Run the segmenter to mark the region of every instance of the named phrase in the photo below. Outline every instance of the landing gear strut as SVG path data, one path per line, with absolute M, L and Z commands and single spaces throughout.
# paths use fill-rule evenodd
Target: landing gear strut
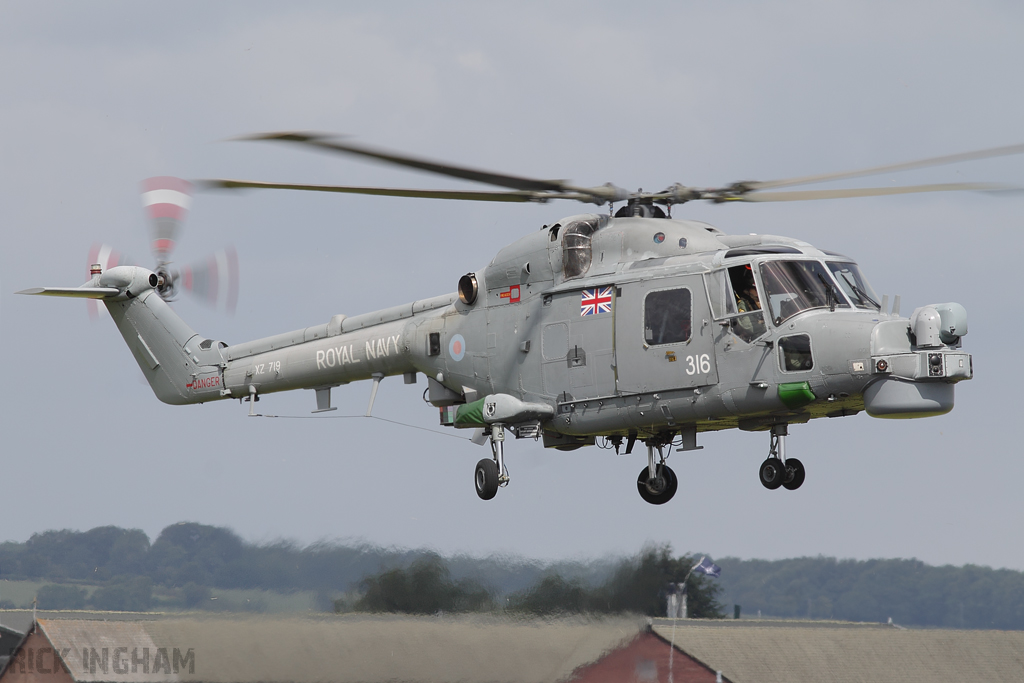
M 646 502 L 657 505 L 666 504 L 675 494 L 678 487 L 678 480 L 673 470 L 666 465 L 663 450 L 663 446 L 648 442 L 648 466 L 643 469 L 638 476 L 637 483 L 639 494 Z M 655 462 L 655 448 L 658 453 L 658 463 Z
M 492 425 L 490 437 L 492 452 L 492 459 L 483 459 L 478 462 L 475 472 L 475 485 L 478 496 L 484 500 L 490 500 L 495 496 L 499 487 L 507 485 L 511 481 L 504 463 L 503 446 L 505 437 L 503 425 Z
M 796 490 L 803 484 L 805 477 L 805 469 L 801 461 L 795 458 L 785 458 L 785 441 L 788 434 L 788 424 L 772 425 L 769 457 L 761 465 L 759 469 L 759 477 L 763 486 L 771 491 L 783 487 L 789 490 Z

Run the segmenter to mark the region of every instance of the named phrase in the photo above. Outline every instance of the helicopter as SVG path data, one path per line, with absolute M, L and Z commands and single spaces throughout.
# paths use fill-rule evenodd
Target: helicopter
M 595 445 L 631 454 L 638 440 L 646 447 L 647 461 L 637 477 L 637 492 L 646 502 L 660 506 L 674 497 L 679 479 L 666 461 L 671 453 L 699 450 L 698 434 L 728 429 L 767 432 L 770 448 L 757 473 L 764 488 L 798 490 L 807 476 L 803 463 L 785 452 L 790 425 L 866 412 L 876 418 L 923 418 L 952 411 L 956 383 L 973 378 L 973 357 L 961 348 L 968 329 L 966 308 L 954 302 L 923 305 L 902 318 L 899 298 L 878 297 L 853 259 L 786 236 L 730 235 L 707 223 L 671 217 L 673 206 L 699 200 L 715 203 L 813 200 L 944 191 L 997 191 L 1015 188 L 989 183 L 954 183 L 871 188 L 791 190 L 778 189 L 1022 153 L 1021 144 L 858 170 L 770 181 L 744 181 L 713 189 L 674 184 L 659 192 L 630 192 L 611 183 L 590 187 L 479 170 L 360 145 L 326 134 L 282 132 L 246 136 L 247 140 L 274 141 L 367 159 L 501 188 L 497 190 L 439 190 L 280 183 L 222 179 L 195 181 L 205 189 L 261 188 L 461 200 L 544 203 L 558 199 L 609 207 L 609 212 L 572 215 L 543 226 L 500 250 L 488 265 L 460 276 L 454 292 L 360 315 L 334 315 L 328 322 L 232 346 L 196 333 L 165 302 L 169 274 L 136 266 L 92 267 L 91 279 L 78 288 L 34 288 L 19 293 L 94 299 L 105 305 L 159 401 L 177 406 L 232 398 L 248 402 L 251 416 L 261 395 L 299 389 L 314 391 L 317 413 L 331 411 L 331 389 L 370 379 L 369 416 L 382 379 L 401 375 L 409 385 L 426 376 L 425 400 L 438 409 L 441 426 L 474 430 L 473 443 L 490 445 L 491 455 L 480 460 L 473 471 L 476 494 L 487 501 L 511 481 L 503 447 L 507 436 L 541 441 L 544 447 L 567 451 Z

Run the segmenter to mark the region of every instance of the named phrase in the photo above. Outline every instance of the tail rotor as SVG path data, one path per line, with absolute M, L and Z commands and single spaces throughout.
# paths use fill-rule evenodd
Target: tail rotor
M 239 283 L 239 270 L 236 250 L 230 246 L 213 253 L 206 258 L 179 269 L 173 268 L 171 259 L 185 220 L 191 207 L 193 191 L 193 184 L 177 177 L 159 176 L 146 179 L 142 183 L 141 201 L 150 226 L 150 245 L 155 264 L 154 271 L 160 280 L 155 290 L 162 299 L 169 302 L 176 299 L 179 289 L 188 292 L 201 302 L 232 314 L 237 306 Z M 131 260 L 109 245 L 96 243 L 89 252 L 89 271 L 98 266 L 101 273 L 117 265 L 135 265 Z M 94 319 L 105 311 L 97 301 L 89 300 L 88 304 L 90 317 Z
M 94 243 L 90 249 L 87 266 L 90 278 L 97 273 L 93 270 L 98 266 L 100 273 L 117 266 L 130 265 L 136 265 L 132 258 L 121 253 L 109 244 Z M 96 299 L 87 299 L 86 304 L 90 319 L 95 320 L 106 313 L 106 309 Z
M 233 314 L 237 304 L 239 280 L 239 270 L 237 254 L 233 247 L 229 246 L 214 253 L 204 260 L 182 268 L 180 272 L 175 274 L 182 289 L 188 292 L 206 304 Z
M 174 249 L 179 231 L 191 205 L 192 197 L 192 184 L 185 180 L 168 176 L 160 176 L 146 179 L 142 183 L 142 204 L 150 220 L 152 237 L 151 246 L 154 257 L 158 265 L 169 263 L 170 255 Z

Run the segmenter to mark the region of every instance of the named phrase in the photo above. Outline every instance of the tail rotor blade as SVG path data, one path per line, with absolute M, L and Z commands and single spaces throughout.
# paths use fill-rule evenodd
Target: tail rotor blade
M 176 243 L 177 235 L 190 207 L 193 190 L 192 183 L 179 178 L 167 176 L 147 178 L 142 184 L 142 203 L 151 222 L 152 238 L 152 251 L 158 263 L 166 263 Z
M 94 243 L 90 249 L 87 266 L 87 271 L 92 278 L 92 268 L 98 264 L 101 272 L 105 272 L 113 267 L 127 265 L 136 265 L 131 257 L 121 253 L 110 245 L 106 244 Z M 89 299 L 86 303 L 90 319 L 95 320 L 107 313 L 106 308 L 97 300 Z
M 234 248 L 230 246 L 216 252 L 201 262 L 183 267 L 179 275 L 178 283 L 180 287 L 208 305 L 230 313 L 234 313 L 237 303 L 239 284 L 239 268 L 237 254 Z

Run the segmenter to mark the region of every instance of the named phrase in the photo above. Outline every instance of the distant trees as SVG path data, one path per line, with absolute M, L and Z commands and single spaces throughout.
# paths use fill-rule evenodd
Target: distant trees
M 885 621 L 891 617 L 894 622 L 907 625 L 958 628 L 1024 629 L 1024 572 L 975 566 L 930 566 L 918 560 L 837 560 L 833 558 L 817 557 L 770 561 L 721 559 L 724 594 L 733 602 L 742 605 L 746 614 L 759 610 L 764 614 L 777 617 L 824 618 L 858 621 Z
M 143 573 L 146 569 L 147 554 L 150 549 L 149 538 L 140 529 L 122 529 L 111 525 L 80 532 L 68 530 L 50 531 L 34 534 L 23 544 L 6 543 L 0 546 L 0 566 L 8 573 L 23 574 L 28 577 L 58 579 L 85 579 L 101 582 L 118 575 Z
M 87 592 L 83 589 L 73 585 L 59 584 L 50 584 L 39 587 L 36 597 L 38 608 L 46 610 L 82 610 L 86 605 Z
M 305 590 L 328 594 L 345 591 L 384 564 L 406 564 L 423 553 L 385 550 L 366 545 L 347 546 L 318 543 L 303 548 L 287 542 L 259 545 L 245 542 L 230 529 L 188 522 L 171 525 L 163 530 L 152 544 L 142 530 L 101 527 L 84 532 L 69 530 L 50 531 L 34 534 L 25 543 L 9 542 L 0 543 L 0 578 L 72 582 L 101 585 L 125 576 L 146 576 L 156 585 L 180 590 L 189 583 L 216 588 L 263 589 L 283 592 Z
M 668 584 L 685 582 L 689 617 L 694 618 L 723 618 L 722 607 L 716 599 L 722 588 L 707 577 L 689 572 L 698 559 L 685 555 L 673 559 L 669 545 L 647 548 L 634 558 L 623 560 L 609 579 L 598 587 L 590 588 L 578 580 L 566 579 L 556 574 L 545 576 L 534 587 L 510 596 L 508 609 L 540 615 L 583 612 L 606 613 L 637 613 L 653 616 L 664 616 L 666 608 L 667 590 Z
M 664 615 L 666 606 L 666 589 L 670 583 L 682 583 L 687 577 L 686 586 L 691 618 L 719 618 L 723 616 L 717 598 L 720 588 L 704 576 L 688 574 L 696 559 L 685 555 L 673 559 L 670 546 L 649 547 L 636 557 L 622 561 L 608 580 L 597 586 L 588 585 L 578 578 L 566 578 L 557 573 L 544 574 L 532 587 L 509 595 L 504 610 L 539 615 L 578 613 L 638 613 L 653 616 Z M 429 555 L 413 562 L 408 568 L 391 568 L 366 577 L 361 583 L 363 594 L 351 608 L 358 611 L 428 614 L 444 612 L 482 611 L 494 608 L 494 601 L 490 593 L 478 583 L 465 580 L 453 582 L 443 559 L 435 555 Z M 340 599 L 336 604 L 336 611 L 347 611 L 348 603 Z
M 179 523 L 165 528 L 153 544 L 149 554 L 149 564 L 154 580 L 170 586 L 183 586 L 189 582 L 204 585 L 218 585 L 226 567 L 236 564 L 235 571 L 244 570 L 244 563 L 238 562 L 245 553 L 245 545 L 239 536 L 228 529 L 192 523 Z
M 192 609 L 203 608 L 209 605 L 212 595 L 210 587 L 193 582 L 189 582 L 183 586 L 182 591 L 183 602 L 186 607 Z
M 146 611 L 152 608 L 153 600 L 153 584 L 151 578 L 144 576 L 118 577 L 113 581 L 97 589 L 91 599 L 92 606 L 97 609 L 107 611 Z
M 651 546 L 630 559 L 542 565 L 517 558 L 440 557 L 421 552 L 385 550 L 367 545 L 347 546 L 323 543 L 302 547 L 286 542 L 248 544 L 231 530 L 189 522 L 167 526 L 152 543 L 142 530 L 105 526 L 86 531 L 56 530 L 33 534 L 26 543 L 0 542 L 0 579 L 44 581 L 36 596 L 42 609 L 152 609 L 156 601 L 194 609 L 223 609 L 223 601 L 210 601 L 214 589 L 259 589 L 281 592 L 310 591 L 321 608 L 331 610 L 339 593 L 348 595 L 341 608 L 426 614 L 490 609 L 492 605 L 526 614 L 634 612 L 651 615 L 664 614 L 667 584 L 681 582 L 697 558 L 685 555 L 674 556 L 669 546 Z M 909 626 L 1024 629 L 1024 572 L 975 566 L 931 566 L 917 560 L 844 560 L 818 557 L 771 561 L 716 558 L 723 571 L 720 580 L 692 574 L 686 583 L 690 617 L 721 617 L 722 604 L 742 604 L 744 616 L 762 612 L 763 616 L 885 622 L 889 618 Z M 31 601 L 20 597 L 18 607 L 31 607 Z M 88 595 L 85 586 L 97 587 Z
M 593 591 L 577 578 L 567 579 L 556 573 L 552 573 L 542 577 L 534 586 L 511 595 L 508 600 L 508 607 L 511 611 L 527 613 L 539 616 L 555 615 L 561 613 L 581 613 L 591 611 L 594 601 Z
M 443 559 L 436 555 L 431 554 L 414 561 L 408 569 L 394 568 L 364 578 L 361 584 L 363 595 L 353 606 L 356 611 L 409 613 L 414 614 L 434 614 L 440 612 L 474 612 L 485 611 L 493 606 L 492 596 L 483 586 L 471 580 L 452 581 L 447 567 Z M 335 608 L 339 612 L 344 603 L 338 602 Z

